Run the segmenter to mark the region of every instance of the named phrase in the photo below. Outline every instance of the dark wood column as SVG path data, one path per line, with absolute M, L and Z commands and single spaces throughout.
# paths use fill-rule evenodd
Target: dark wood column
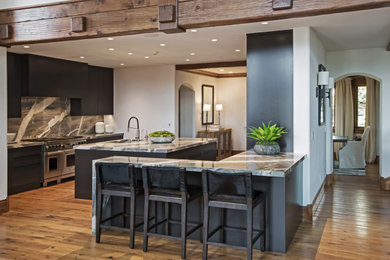
M 272 121 L 281 125 L 287 128 L 288 132 L 280 141 L 281 150 L 287 152 L 293 152 L 293 33 L 291 29 L 287 31 L 281 31 L 265 33 L 251 34 L 247 35 L 247 126 L 259 126 L 259 123 Z M 247 149 L 251 149 L 256 142 L 248 137 L 247 142 Z

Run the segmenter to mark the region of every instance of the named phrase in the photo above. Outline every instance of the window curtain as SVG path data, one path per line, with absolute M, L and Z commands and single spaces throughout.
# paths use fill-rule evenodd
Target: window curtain
M 366 118 L 365 125 L 371 127 L 366 146 L 366 159 L 367 163 L 375 163 L 377 154 L 376 145 L 376 136 L 377 112 L 376 99 L 379 86 L 380 83 L 372 78 L 366 77 L 367 90 L 366 103 Z
M 353 139 L 354 135 L 354 105 L 352 89 L 352 82 L 351 78 L 345 78 L 335 82 L 335 136 L 348 136 L 348 139 Z M 339 143 L 335 143 L 334 147 L 336 155 L 338 159 L 338 150 L 344 145 Z

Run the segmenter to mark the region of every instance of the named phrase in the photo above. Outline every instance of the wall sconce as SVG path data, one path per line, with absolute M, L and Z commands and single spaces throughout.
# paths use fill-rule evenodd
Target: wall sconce
M 319 66 L 319 71 L 317 76 L 317 80 L 316 97 L 320 96 L 319 95 L 320 90 L 319 86 L 325 86 L 329 85 L 329 72 L 325 70 L 327 69 L 321 64 Z
M 218 116 L 219 122 L 218 120 L 218 125 L 221 125 L 221 111 L 223 111 L 223 105 L 221 104 L 216 104 L 216 111 L 218 111 Z

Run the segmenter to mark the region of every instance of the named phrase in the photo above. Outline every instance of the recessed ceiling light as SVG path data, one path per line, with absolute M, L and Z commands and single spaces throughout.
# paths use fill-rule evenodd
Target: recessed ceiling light
M 186 59 L 187 62 L 191 60 L 190 59 Z
M 222 72 L 225 70 L 223 69 L 218 70 Z
M 195 56 L 197 54 L 193 53 L 190 53 L 191 56 Z
M 84 56 L 80 56 L 80 59 L 84 59 L 85 57 Z
M 27 49 L 31 47 L 27 45 L 26 45 L 22 46 Z
M 114 48 L 110 48 L 107 50 L 111 51 L 114 51 Z
M 125 64 L 124 63 L 120 63 L 120 66 L 124 66 Z
M 149 56 L 146 56 L 143 58 L 148 59 L 149 59 Z
M 266 25 L 269 23 L 267 22 L 261 22 L 261 24 Z
M 115 39 L 111 37 L 110 37 L 106 39 L 109 40 L 111 41 Z
M 161 47 L 165 47 L 167 45 L 165 43 L 161 43 L 160 45 Z
M 228 72 L 231 74 L 234 72 L 230 71 Z
M 128 55 L 133 55 L 133 53 L 131 52 L 129 52 Z
M 240 52 L 241 50 L 240 49 L 236 49 L 235 52 Z
M 211 39 L 212 42 L 217 42 L 219 40 L 217 39 Z
M 191 29 L 190 31 L 194 33 L 197 32 L 197 29 Z

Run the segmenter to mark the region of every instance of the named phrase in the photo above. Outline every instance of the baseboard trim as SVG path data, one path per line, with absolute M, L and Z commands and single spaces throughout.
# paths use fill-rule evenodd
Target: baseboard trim
M 5 200 L 1 200 L 0 203 L 0 214 L 4 213 L 9 211 L 9 201 L 8 196 Z
M 334 182 L 334 173 L 330 173 L 332 174 L 328 174 L 321 185 L 321 186 L 313 200 L 312 204 L 309 204 L 305 206 L 304 205 L 302 209 L 303 211 L 303 219 L 308 221 L 312 221 L 313 219 L 313 212 L 318 206 L 318 205 L 321 201 L 326 189 L 327 188 L 332 186 Z
M 390 190 L 390 177 L 384 178 L 385 177 L 380 177 L 380 186 L 381 190 L 388 190 L 386 191 Z

